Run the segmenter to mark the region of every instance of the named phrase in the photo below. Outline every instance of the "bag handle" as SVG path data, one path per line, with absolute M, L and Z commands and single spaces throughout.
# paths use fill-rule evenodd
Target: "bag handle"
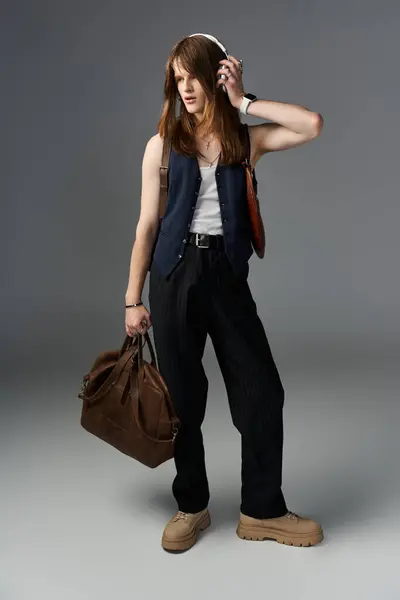
M 179 419 L 176 417 L 164 422 L 168 425 L 173 425 L 173 434 L 172 438 L 166 439 L 164 440 L 153 437 L 146 433 L 141 423 L 138 409 L 139 405 L 139 385 L 134 385 L 133 376 L 134 374 L 132 369 L 131 376 L 131 389 L 135 390 L 133 401 L 133 409 L 134 415 L 138 428 L 145 437 L 155 442 L 165 442 L 169 443 L 174 441 L 178 431 Z M 139 336 L 138 341 L 137 366 L 137 378 L 143 378 L 144 370 L 143 358 L 142 345 Z M 154 351 L 150 337 L 147 330 L 144 334 L 140 334 L 148 344 L 152 360 L 151 364 L 158 370 Z
M 178 427 L 179 419 L 175 417 L 168 421 L 165 421 L 166 424 L 173 424 L 173 437 L 166 439 L 159 439 L 152 436 L 145 432 L 144 428 L 141 422 L 138 409 L 139 405 L 139 385 L 135 384 L 134 377 L 134 373 L 132 370 L 130 375 L 131 381 L 131 390 L 134 390 L 134 396 L 132 400 L 133 411 L 135 420 L 138 427 L 143 436 L 152 441 L 157 443 L 162 442 L 169 443 L 174 442 L 176 436 L 178 432 Z M 137 372 L 138 379 L 141 375 L 140 369 L 139 368 Z
M 85 392 L 86 385 L 90 378 L 90 373 L 85 374 L 83 377 L 82 390 L 77 396 L 82 399 L 86 399 L 89 403 L 95 401 L 100 397 L 109 391 L 109 390 L 116 382 L 119 378 L 121 373 L 125 368 L 126 363 L 131 359 L 133 360 L 134 355 L 137 351 L 136 344 L 139 340 L 138 336 L 132 336 L 126 335 L 119 352 L 119 357 L 110 375 L 95 393 L 90 396 L 88 396 Z
M 138 348 L 137 359 L 137 371 L 139 375 L 143 378 L 144 374 L 144 365 L 142 348 L 141 344 Z M 146 331 L 146 334 L 141 334 L 145 339 L 145 343 L 147 342 L 153 359 L 151 365 L 159 371 L 158 367 L 156 363 L 156 359 L 151 340 Z M 160 382 L 162 385 L 166 394 L 166 400 L 168 405 L 170 409 L 174 410 L 169 391 L 165 381 L 159 372 L 160 378 Z M 170 423 L 175 422 L 175 419 L 165 422 Z
M 150 337 L 147 330 L 146 330 L 144 334 L 139 334 L 138 339 L 138 370 L 143 364 L 143 354 L 142 350 L 147 341 L 150 352 L 151 358 L 151 363 L 158 371 L 158 367 L 156 357 Z M 142 346 L 141 341 L 144 337 L 144 342 Z
M 136 348 L 131 348 L 129 352 L 124 355 L 120 355 L 120 356 L 112 371 L 110 375 L 104 382 L 96 392 L 90 396 L 87 395 L 85 391 L 90 378 L 90 373 L 85 374 L 83 377 L 82 390 L 77 396 L 88 401 L 89 402 L 95 401 L 109 391 L 110 388 L 115 384 L 119 377 L 121 373 L 124 369 L 127 362 L 133 357 Z

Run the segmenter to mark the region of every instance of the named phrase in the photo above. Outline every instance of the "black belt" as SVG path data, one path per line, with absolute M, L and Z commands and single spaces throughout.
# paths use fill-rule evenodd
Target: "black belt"
M 201 233 L 189 232 L 188 243 L 201 248 L 222 249 L 224 248 L 224 235 L 213 235 L 205 233 Z

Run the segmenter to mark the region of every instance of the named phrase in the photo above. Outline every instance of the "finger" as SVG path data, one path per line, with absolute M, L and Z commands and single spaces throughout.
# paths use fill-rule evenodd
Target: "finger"
M 243 71 L 243 63 L 239 60 L 234 57 L 230 57 L 234 63 L 236 70 L 237 75 L 238 73 L 238 78 L 241 77 L 242 77 Z
M 230 61 L 232 61 L 239 69 L 240 61 L 238 59 L 231 55 L 229 55 L 229 57 Z
M 230 61 L 226 60 L 220 62 L 223 64 L 220 64 L 220 65 L 217 72 L 221 72 L 220 71 L 223 73 L 230 69 L 234 69 L 235 68 L 235 64 Z
M 228 58 L 224 58 L 226 59 L 222 59 L 218 62 L 221 64 L 221 63 L 226 65 L 229 66 L 234 64 L 234 62 Z
M 231 55 L 229 57 L 231 61 L 234 65 L 237 71 L 240 75 L 243 73 L 243 67 L 242 62 L 238 59 Z
M 222 74 L 226 77 L 224 78 L 218 78 L 217 84 L 220 85 L 225 82 L 229 80 L 236 79 L 238 79 L 238 77 L 237 73 L 230 69 L 226 69 L 222 71 Z
M 235 69 L 239 70 L 239 61 L 232 56 L 229 56 L 229 59 L 224 59 L 221 61 L 220 62 L 224 64 L 229 68 L 231 69 Z
M 225 69 L 221 72 L 226 75 L 226 77 L 225 81 L 228 79 L 233 79 L 231 78 L 239 79 L 240 75 L 240 71 L 235 67 L 230 68 L 226 69 Z

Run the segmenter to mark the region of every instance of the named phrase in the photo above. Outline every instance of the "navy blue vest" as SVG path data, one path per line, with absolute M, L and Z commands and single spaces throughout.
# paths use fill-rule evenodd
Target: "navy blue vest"
M 172 147 L 170 158 L 168 174 L 168 195 L 165 213 L 162 219 L 154 251 L 153 258 L 165 279 L 182 259 L 184 254 L 202 179 L 196 155 L 189 157 L 176 153 Z M 241 163 L 226 165 L 222 164 L 218 161 L 215 171 L 221 214 L 225 251 L 234 271 L 239 275 L 246 271 L 248 260 L 254 251 L 251 242 L 251 228 L 247 204 L 245 171 Z M 253 180 L 257 191 L 257 180 L 254 173 Z

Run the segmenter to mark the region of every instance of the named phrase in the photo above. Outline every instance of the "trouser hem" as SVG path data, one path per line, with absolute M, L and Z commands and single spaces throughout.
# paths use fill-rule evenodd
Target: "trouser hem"
M 266 510 L 260 511 L 255 511 L 251 509 L 247 510 L 245 505 L 241 505 L 240 510 L 244 515 L 254 518 L 258 519 L 262 519 L 277 518 L 285 515 L 288 511 L 286 504 L 274 510 L 264 511 Z
M 192 513 L 192 514 L 200 512 L 208 508 L 208 503 L 207 505 L 197 506 L 178 505 L 178 510 L 179 510 L 186 513 Z

